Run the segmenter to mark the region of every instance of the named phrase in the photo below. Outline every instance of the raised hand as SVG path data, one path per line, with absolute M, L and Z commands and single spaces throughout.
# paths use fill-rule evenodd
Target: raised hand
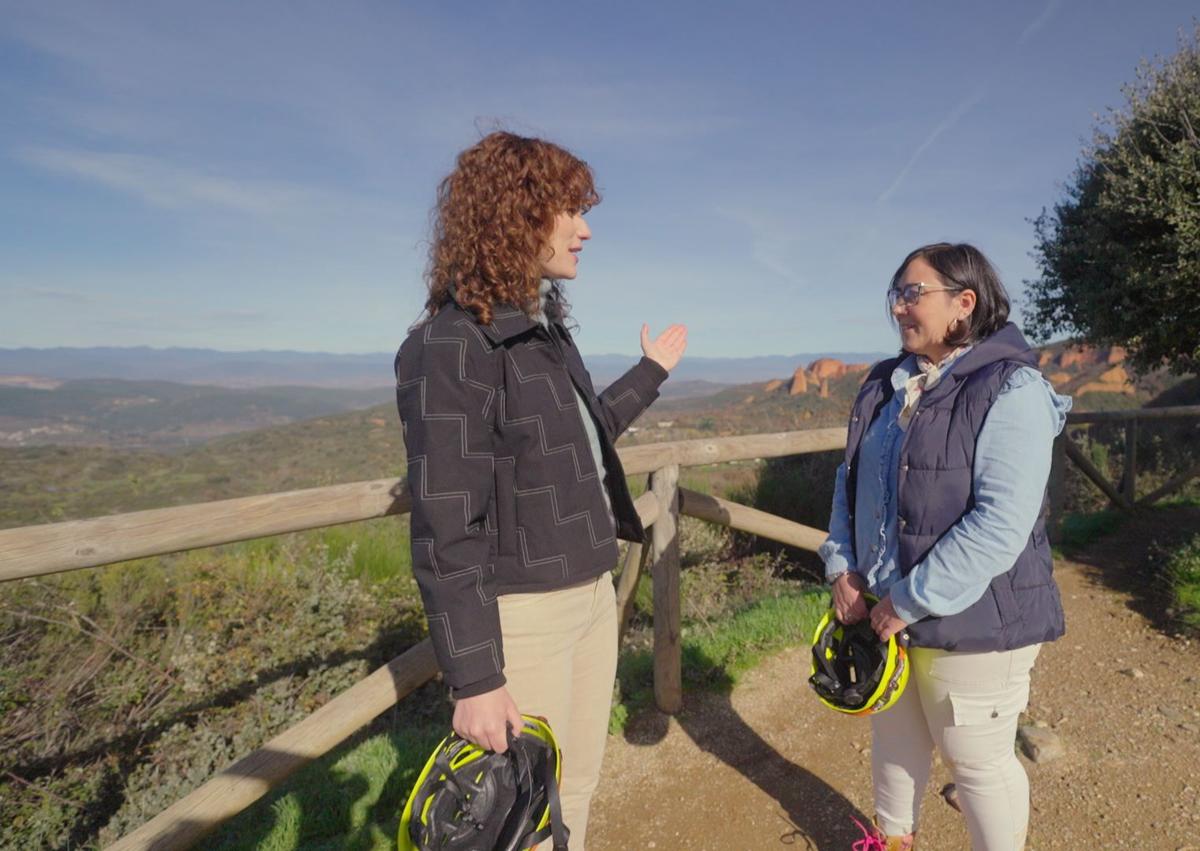
M 641 331 L 641 345 L 644 355 L 653 360 L 669 372 L 676 366 L 682 357 L 687 345 L 687 331 L 686 326 L 679 324 L 672 324 L 651 342 L 649 335 L 649 325 L 643 324 Z

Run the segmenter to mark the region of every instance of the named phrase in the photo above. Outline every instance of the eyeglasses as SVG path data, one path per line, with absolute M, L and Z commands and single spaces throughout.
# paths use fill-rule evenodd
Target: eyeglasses
M 900 287 L 890 287 L 887 293 L 887 297 L 889 309 L 893 309 L 901 300 L 907 308 L 918 303 L 923 294 L 937 292 L 959 292 L 962 288 L 954 287 L 933 287 L 922 282 L 918 282 Z

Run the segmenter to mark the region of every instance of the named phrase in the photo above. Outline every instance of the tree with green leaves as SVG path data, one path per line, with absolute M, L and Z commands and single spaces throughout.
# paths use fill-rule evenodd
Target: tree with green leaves
M 1135 82 L 1124 87 L 1125 107 L 1110 110 L 1093 137 L 1067 187 L 1064 200 L 1032 221 L 1036 231 L 1035 257 L 1041 278 L 1027 282 L 1026 332 L 1040 341 L 1063 331 L 1094 345 L 1124 345 L 1133 369 L 1146 372 L 1166 365 L 1174 374 L 1200 373 L 1200 24 L 1189 37 L 1181 35 L 1179 52 L 1162 62 L 1140 64 Z

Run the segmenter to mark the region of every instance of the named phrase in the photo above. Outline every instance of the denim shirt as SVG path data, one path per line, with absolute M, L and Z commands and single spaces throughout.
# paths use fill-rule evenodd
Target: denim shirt
M 1039 514 L 1050 469 L 1053 438 L 1063 429 L 1072 399 L 1057 394 L 1037 370 L 1024 366 L 1011 376 L 992 405 L 977 438 L 973 475 L 974 505 L 905 577 L 898 565 L 897 507 L 899 455 L 904 433 L 898 422 L 905 382 L 916 370 L 916 358 L 910 355 L 892 372 L 892 386 L 897 390 L 865 433 L 859 452 L 855 529 L 850 529 L 844 463 L 837 470 L 829 536 L 820 548 L 828 582 L 849 570 L 856 570 L 879 599 L 889 595 L 897 615 L 908 624 L 929 616 L 948 616 L 963 611 L 980 598 L 994 577 L 1010 569 L 1027 542 Z

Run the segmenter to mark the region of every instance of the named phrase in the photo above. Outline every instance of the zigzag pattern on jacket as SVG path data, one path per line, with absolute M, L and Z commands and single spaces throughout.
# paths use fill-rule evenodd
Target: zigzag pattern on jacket
M 426 374 L 407 381 L 397 380 L 398 400 L 407 394 L 415 395 L 416 413 L 423 427 L 415 428 L 412 414 L 403 420 L 406 445 L 409 451 L 407 474 L 415 510 L 412 541 L 414 572 L 429 571 L 438 583 L 459 587 L 468 582 L 473 586 L 480 608 L 495 611 L 495 593 L 489 578 L 493 567 L 486 562 L 492 546 L 475 547 L 470 558 L 454 568 L 443 567 L 436 558 L 435 539 L 445 542 L 448 536 L 437 519 L 445 514 L 432 506 L 439 501 L 455 505 L 454 514 L 462 516 L 462 538 L 469 539 L 479 535 L 481 522 L 485 538 L 493 538 L 499 533 L 490 506 L 492 487 L 481 492 L 468 488 L 456 488 L 451 480 L 444 484 L 431 482 L 430 470 L 457 475 L 472 466 L 480 466 L 487 482 L 494 482 L 495 459 L 488 431 L 470 427 L 467 414 L 461 409 L 433 410 L 429 397 Z M 437 595 L 424 595 L 430 632 L 441 649 L 457 660 L 480 652 L 487 656 L 486 668 L 498 672 L 503 666 L 501 648 L 488 629 L 481 635 L 456 635 L 450 614 L 437 604 Z M 494 386 L 473 379 L 467 371 L 467 340 L 461 337 L 435 337 L 431 323 L 424 328 L 423 341 L 427 347 L 447 347 L 448 354 L 432 357 L 455 364 L 459 385 L 483 395 L 479 409 L 482 426 L 488 420 L 497 392 Z M 434 535 L 417 536 L 417 514 L 427 521 Z M 475 633 L 464 624 L 458 628 L 460 633 Z M 417 431 L 430 440 L 415 439 Z M 477 337 L 479 344 L 486 346 L 486 341 Z M 472 481 L 479 481 L 481 476 L 471 476 Z

